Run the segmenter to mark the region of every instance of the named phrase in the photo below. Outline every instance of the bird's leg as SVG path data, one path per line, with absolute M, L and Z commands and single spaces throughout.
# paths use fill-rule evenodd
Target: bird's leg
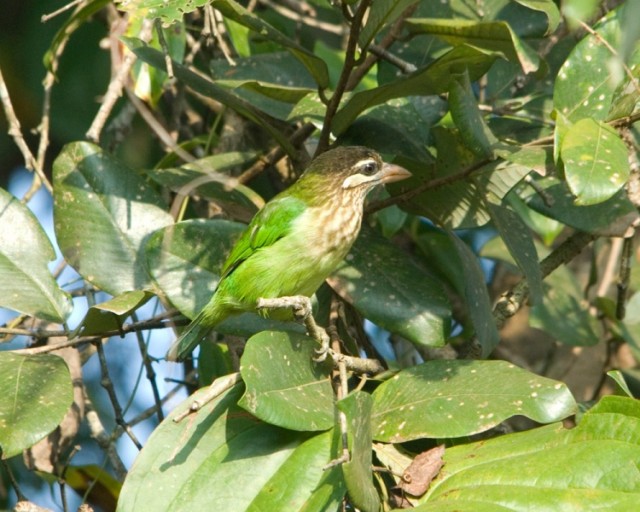
M 325 330 L 316 323 L 312 313 L 311 301 L 309 297 L 303 296 L 288 296 L 290 297 L 268 298 L 259 298 L 255 308 L 260 309 L 266 308 L 270 309 L 283 308 L 290 308 L 296 320 L 303 322 L 309 335 L 315 339 L 321 346 L 316 351 L 317 356 L 313 359 L 317 362 L 321 362 L 325 360 L 330 353 L 330 339 Z

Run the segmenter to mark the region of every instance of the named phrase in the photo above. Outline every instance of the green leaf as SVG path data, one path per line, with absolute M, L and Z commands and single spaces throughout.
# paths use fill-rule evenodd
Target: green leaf
M 211 5 L 225 16 L 247 27 L 262 37 L 267 39 L 283 47 L 299 60 L 313 77 L 320 88 L 327 88 L 329 85 L 329 76 L 327 67 L 324 61 L 279 31 L 255 14 L 249 11 L 237 2 L 229 0 L 212 0 Z
M 210 0 L 116 0 L 118 9 L 130 13 L 137 18 L 147 18 L 151 19 L 158 18 L 162 19 L 165 24 L 170 24 L 177 21 L 181 21 L 184 15 L 190 13 L 203 6 L 208 4 Z
M 199 412 L 177 423 L 172 419 L 189 408 L 192 399 L 200 399 L 206 390 L 201 390 L 177 407 L 163 423 L 155 429 L 127 476 L 118 503 L 118 512 L 153 510 L 189 511 L 198 510 L 278 510 L 286 503 L 286 510 L 304 510 L 306 504 L 316 499 L 318 494 L 328 501 L 341 499 L 336 494 L 344 493 L 344 487 L 335 476 L 340 473 L 339 467 L 323 472 L 323 468 L 332 458 L 331 448 L 333 432 L 329 431 L 313 437 L 260 422 L 235 404 L 243 390 L 240 384 L 202 407 Z M 326 489 L 327 477 L 336 486 Z
M 39 441 L 55 429 L 63 419 L 73 401 L 73 388 L 68 368 L 62 358 L 47 354 L 32 356 L 25 356 L 0 351 L 0 448 L 2 452 L 2 459 L 7 459 L 19 454 Z
M 569 128 L 563 139 L 561 149 L 561 156 L 564 166 L 565 177 L 570 189 L 576 197 L 576 205 L 588 205 L 600 203 L 614 196 L 628 180 L 630 173 L 627 148 L 614 129 L 605 124 L 586 117 L 577 122 Z
M 536 375 L 503 361 L 434 360 L 402 371 L 378 387 L 373 394 L 374 399 L 372 421 L 374 440 L 397 443 L 422 438 L 451 438 L 467 436 L 487 430 L 515 415 L 522 415 L 541 423 L 558 421 L 576 412 L 576 403 L 565 384 Z
M 485 276 L 479 265 L 477 256 L 471 250 L 466 243 L 452 233 L 448 233 L 453 241 L 461 262 L 462 274 L 464 278 L 464 295 L 470 318 L 475 330 L 475 334 L 482 348 L 482 357 L 487 357 L 498 343 L 500 339 L 493 315 L 493 310 L 485 281 Z
M 605 397 L 596 406 L 586 413 L 577 427 L 568 431 L 558 424 L 447 449 L 444 457 L 446 470 L 442 471 L 414 511 L 419 512 L 463 511 L 564 510 L 634 510 L 640 499 L 640 475 L 635 469 L 640 463 L 640 449 L 639 442 L 640 422 L 637 400 L 619 397 Z
M 294 155 L 295 151 L 288 139 L 279 129 L 275 120 L 249 102 L 218 85 L 202 75 L 197 74 L 180 64 L 172 62 L 175 77 L 199 93 L 218 101 L 236 112 L 240 115 L 264 128 L 283 148 L 289 155 Z M 136 55 L 141 60 L 159 69 L 166 71 L 166 63 L 162 53 L 146 45 L 135 38 L 121 38 Z
M 77 142 L 66 145 L 53 164 L 55 230 L 58 242 L 65 259 L 88 281 L 112 295 L 147 287 L 150 281 L 144 264 L 142 250 L 146 237 L 155 230 L 172 223 L 173 219 L 165 210 L 163 200 L 136 173 L 97 146 L 87 142 Z
M 565 185 L 554 178 L 547 178 L 537 182 L 544 191 L 545 199 L 536 194 L 532 195 L 528 203 L 531 208 L 546 216 L 583 231 L 606 236 L 624 236 L 627 229 L 639 216 L 637 211 L 627 197 L 626 192 L 622 190 L 609 199 L 599 204 L 584 206 L 574 204 L 574 197 Z
M 451 115 L 460 132 L 462 139 L 467 147 L 477 156 L 483 158 L 493 158 L 493 148 L 498 142 L 484 121 L 474 94 L 471 88 L 471 84 L 467 72 L 453 75 L 448 96 Z
M 445 41 L 453 46 L 467 45 L 488 51 L 502 53 L 507 59 L 520 65 L 525 74 L 534 72 L 539 69 L 541 61 L 534 49 L 524 42 L 512 29 L 508 22 L 501 21 L 483 22 L 461 19 L 412 18 L 405 21 L 406 26 L 411 34 L 428 34 L 433 35 Z
M 0 293 L 0 306 L 50 321 L 63 323 L 72 311 L 72 303 L 69 295 L 62 291 L 48 269 L 48 262 L 55 258 L 55 252 L 41 225 L 31 211 L 16 198 L 4 189 L 0 189 L 0 282 L 2 282 L 2 293 Z
M 207 304 L 216 288 L 220 277 L 220 271 L 234 243 L 247 226 L 243 224 L 224 220 L 209 220 L 196 219 L 178 223 L 157 231 L 150 237 L 145 248 L 147 265 L 154 282 L 166 299 L 183 314 L 191 319 Z M 250 336 L 262 330 L 303 330 L 301 325 L 291 322 L 281 322 L 265 319 L 255 314 L 246 313 L 228 318 L 216 327 L 217 331 L 227 334 Z
M 128 317 L 136 310 L 144 305 L 153 295 L 151 292 L 137 290 L 136 291 L 126 292 L 102 303 L 90 307 L 82 322 L 74 332 L 72 337 L 79 336 L 87 336 L 121 329 L 124 321 Z
M 575 47 L 560 69 L 554 87 L 554 108 L 570 121 L 575 122 L 585 118 L 590 118 L 595 121 L 602 121 L 608 118 L 616 88 L 626 79 L 624 73 L 612 73 L 611 65 L 615 65 L 610 47 L 617 48 L 621 37 L 620 24 L 621 9 L 616 9 L 593 28 L 598 34 L 589 34 Z M 640 51 L 636 51 L 629 65 L 640 64 Z
M 359 46 L 365 49 L 373 39 L 380 33 L 382 29 L 395 21 L 407 8 L 416 3 L 415 0 L 375 0 L 370 7 L 366 18 L 366 22 L 359 35 Z
M 518 266 L 525 276 L 528 282 L 532 304 L 539 303 L 543 298 L 542 277 L 537 253 L 531 233 L 519 215 L 511 210 L 495 204 L 489 204 L 489 208 L 494 224 Z
M 265 422 L 285 428 L 302 431 L 314 431 L 330 429 L 334 424 L 334 396 L 327 368 L 314 362 L 315 350 L 318 346 L 317 342 L 305 335 L 288 332 L 265 331 L 255 335 L 247 341 L 241 361 L 240 373 L 246 386 L 246 391 L 240 401 L 239 405 Z
M 544 284 L 545 294 L 544 301 L 533 306 L 530 313 L 529 321 L 531 326 L 543 330 L 560 342 L 572 346 L 593 346 L 601 341 L 599 322 L 589 311 L 590 305 L 585 301 L 577 279 L 567 267 L 560 267 L 547 277 Z
M 516 0 L 516 2 L 530 9 L 542 12 L 547 16 L 548 22 L 548 27 L 547 34 L 554 32 L 560 23 L 560 12 L 553 0 Z
M 379 512 L 381 505 L 377 490 L 373 485 L 372 466 L 372 437 L 371 416 L 373 401 L 370 394 L 358 390 L 338 402 L 338 408 L 345 414 L 347 422 L 347 435 L 350 460 L 341 465 L 349 496 L 355 507 L 365 512 Z
M 453 73 L 461 72 L 467 69 L 471 80 L 476 80 L 486 72 L 498 55 L 494 53 L 485 51 L 467 46 L 460 46 L 451 50 L 430 65 L 411 74 L 384 85 L 353 94 L 336 114 L 332 124 L 332 131 L 337 136 L 344 132 L 363 111 L 392 99 L 411 96 L 424 96 L 444 93 L 449 89 Z
M 442 346 L 449 332 L 451 310 L 440 283 L 395 246 L 370 229 L 363 228 L 349 255 L 330 277 L 329 282 L 336 292 L 352 304 L 367 318 L 381 327 L 403 336 L 418 345 L 435 346 Z

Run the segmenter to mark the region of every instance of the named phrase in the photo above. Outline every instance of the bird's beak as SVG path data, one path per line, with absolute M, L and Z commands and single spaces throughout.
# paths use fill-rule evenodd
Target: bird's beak
M 408 178 L 413 175 L 409 171 L 402 167 L 398 165 L 394 164 L 384 163 L 380 173 L 380 182 L 384 184 L 399 181 Z

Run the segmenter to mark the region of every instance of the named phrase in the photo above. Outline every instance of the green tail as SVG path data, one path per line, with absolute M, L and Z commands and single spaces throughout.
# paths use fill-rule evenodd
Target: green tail
M 183 361 L 212 329 L 211 323 L 205 321 L 205 308 L 193 319 L 186 329 L 174 342 L 167 353 L 166 358 L 170 361 Z

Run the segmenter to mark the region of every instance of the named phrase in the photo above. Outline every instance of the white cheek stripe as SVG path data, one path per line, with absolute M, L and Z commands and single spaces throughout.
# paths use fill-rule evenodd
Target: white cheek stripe
M 342 188 L 345 189 L 356 187 L 364 183 L 370 182 L 378 179 L 377 173 L 371 176 L 366 176 L 362 174 L 356 174 L 348 177 L 343 181 Z

